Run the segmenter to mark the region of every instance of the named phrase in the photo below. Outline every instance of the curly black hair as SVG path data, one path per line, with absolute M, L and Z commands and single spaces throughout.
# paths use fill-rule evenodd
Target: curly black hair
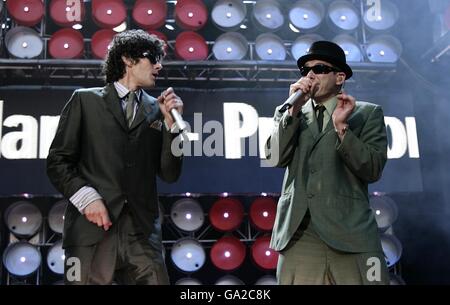
M 154 35 L 152 35 L 142 30 L 128 30 L 115 35 L 103 66 L 103 72 L 105 76 L 106 83 L 112 83 L 122 78 L 125 73 L 125 65 L 121 57 L 124 56 L 130 59 L 136 63 L 142 58 L 146 57 L 154 64 L 162 59 L 165 55 L 165 42 Z

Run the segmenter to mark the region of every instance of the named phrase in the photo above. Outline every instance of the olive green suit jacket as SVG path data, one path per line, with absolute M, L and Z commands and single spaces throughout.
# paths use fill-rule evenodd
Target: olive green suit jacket
M 311 99 L 303 107 L 298 117 L 290 116 L 287 111 L 282 115 L 276 108 L 274 118 L 274 128 L 266 145 L 266 152 L 268 159 L 274 166 L 286 168 L 281 195 L 278 202 L 277 213 L 271 240 L 271 248 L 280 251 L 285 248 L 298 228 L 307 210 L 309 209 L 313 228 L 324 242 L 335 249 L 348 252 L 362 252 L 381 251 L 381 246 L 374 214 L 369 206 L 368 191 L 368 184 L 380 179 L 387 157 L 387 138 L 383 113 L 380 106 L 359 101 L 347 121 L 349 128 L 341 142 L 336 133 L 331 119 L 321 133 L 319 131 Z

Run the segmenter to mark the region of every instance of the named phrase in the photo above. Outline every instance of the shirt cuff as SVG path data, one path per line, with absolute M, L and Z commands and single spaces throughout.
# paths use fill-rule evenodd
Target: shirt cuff
M 103 199 L 100 195 L 94 188 L 87 186 L 83 186 L 82 188 L 77 191 L 74 195 L 69 198 L 70 202 L 79 210 L 81 214 L 84 214 L 84 209 L 91 203 L 96 200 L 101 200 Z
M 164 121 L 164 125 L 167 131 L 169 131 L 171 133 L 179 133 L 179 129 L 177 124 L 175 121 L 173 124 L 171 128 L 170 129 L 165 119 Z

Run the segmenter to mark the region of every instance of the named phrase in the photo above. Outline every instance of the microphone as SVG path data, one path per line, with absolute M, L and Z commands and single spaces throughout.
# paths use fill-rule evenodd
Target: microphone
M 174 108 L 170 111 L 172 115 L 172 116 L 174 119 L 179 129 L 179 130 L 183 132 L 185 130 L 187 126 L 185 122 L 179 112 Z
M 304 94 L 302 91 L 302 90 L 299 89 L 293 94 L 284 102 L 282 106 L 279 110 L 280 113 L 284 113 L 284 112 L 295 104 Z M 308 94 L 310 96 L 306 96 L 309 98 L 314 98 L 315 91 L 313 90 L 315 89 L 317 84 L 313 84 Z
M 170 110 L 170 112 L 178 127 L 181 132 L 184 132 L 187 127 L 187 125 L 180 114 L 177 109 L 174 108 Z M 165 99 L 164 98 L 165 91 L 163 91 L 161 95 L 158 97 L 158 101 L 159 100 Z
M 283 113 L 288 109 L 293 106 L 298 99 L 303 96 L 303 92 L 299 89 L 293 94 L 284 102 L 282 106 L 279 110 L 280 113 Z

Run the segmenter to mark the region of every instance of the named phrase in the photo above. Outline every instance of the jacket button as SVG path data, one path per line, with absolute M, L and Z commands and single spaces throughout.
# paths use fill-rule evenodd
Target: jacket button
M 311 174 L 312 172 L 312 174 L 316 172 L 316 170 L 315 169 L 311 169 L 310 172 Z

